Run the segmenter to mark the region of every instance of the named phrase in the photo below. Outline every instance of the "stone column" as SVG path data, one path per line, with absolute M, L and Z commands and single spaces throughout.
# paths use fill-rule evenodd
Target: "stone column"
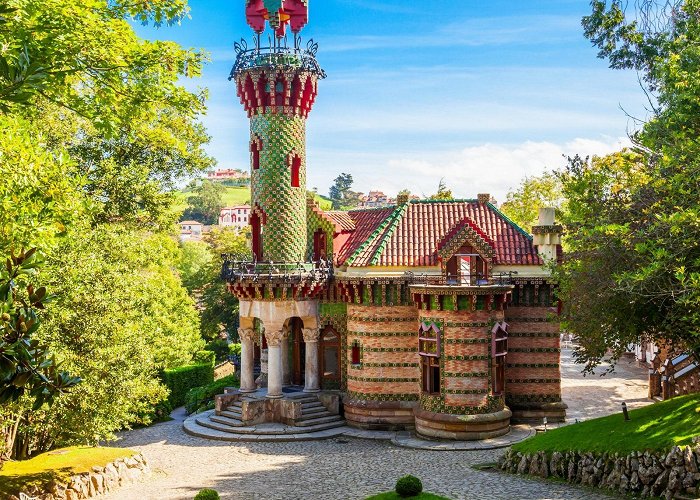
M 254 344 L 256 337 L 256 333 L 254 329 L 250 328 L 239 328 L 238 331 L 241 342 L 241 362 L 240 385 L 240 392 L 247 393 L 255 392 L 257 388 L 254 379 Z
M 282 328 L 275 328 L 265 332 L 268 346 L 268 389 L 267 398 L 276 399 L 283 397 L 282 386 L 283 373 L 282 364 L 282 350 L 281 345 L 284 338 L 284 332 Z
M 316 328 L 304 328 L 303 333 L 305 344 L 306 357 L 305 366 L 305 385 L 304 392 L 311 393 L 320 392 L 320 388 L 318 354 L 319 330 Z
M 283 385 L 291 385 L 291 369 L 289 359 L 289 344 L 290 332 L 289 327 L 285 327 L 284 332 L 284 336 L 282 340 L 281 349 L 282 363 Z

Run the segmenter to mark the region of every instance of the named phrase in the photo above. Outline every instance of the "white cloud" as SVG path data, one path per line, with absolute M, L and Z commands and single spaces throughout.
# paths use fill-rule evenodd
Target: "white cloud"
M 545 171 L 561 167 L 565 162 L 563 155 L 571 156 L 578 154 L 583 156 L 608 154 L 629 145 L 628 138 L 609 138 L 597 139 L 577 138 L 563 144 L 529 141 L 514 145 L 487 143 L 455 151 L 416 153 L 370 158 L 364 158 L 365 166 L 360 167 L 345 162 L 352 161 L 351 157 L 336 156 L 333 172 L 351 172 L 355 181 L 355 189 L 366 192 L 372 189 L 380 189 L 391 195 L 406 187 L 418 195 L 430 195 L 436 191 L 440 179 L 444 178 L 447 185 L 457 198 L 475 198 L 478 193 L 490 193 L 500 202 L 504 201 L 507 192 L 517 187 L 525 176 L 540 175 Z M 322 185 L 332 180 L 316 178 L 311 169 L 311 182 L 317 181 Z

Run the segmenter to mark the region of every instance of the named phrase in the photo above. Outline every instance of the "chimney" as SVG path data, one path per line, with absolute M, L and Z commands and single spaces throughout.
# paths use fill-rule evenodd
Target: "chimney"
M 485 204 L 490 202 L 491 198 L 491 195 L 487 193 L 481 193 L 483 194 L 478 194 L 477 199 L 479 204 L 481 205 L 485 205 Z
M 410 194 L 402 193 L 401 193 L 397 195 L 397 197 L 396 201 L 397 205 L 403 205 L 409 202 L 410 196 Z
M 539 220 L 537 225 L 532 227 L 533 239 L 533 243 L 543 261 L 548 262 L 557 259 L 557 249 L 561 244 L 561 238 L 562 226 L 555 223 L 555 208 L 551 207 L 539 208 Z

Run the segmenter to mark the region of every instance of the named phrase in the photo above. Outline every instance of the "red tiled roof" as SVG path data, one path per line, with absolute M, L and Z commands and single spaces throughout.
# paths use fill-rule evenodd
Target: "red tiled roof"
M 347 212 L 354 224 L 355 228 L 345 244 L 340 251 L 337 257 L 337 261 L 341 263 L 345 262 L 352 254 L 359 247 L 370 237 L 380 224 L 386 220 L 389 215 L 394 211 L 394 207 L 386 208 L 358 210 Z
M 328 216 L 334 222 L 336 226 L 341 228 L 342 231 L 353 231 L 356 229 L 356 225 L 349 212 L 343 211 L 329 211 L 325 212 Z
M 495 251 L 494 264 L 542 265 L 530 236 L 489 203 L 483 204 L 471 201 L 448 201 L 412 202 L 406 205 L 376 210 L 356 210 L 348 213 L 356 225 L 356 229 L 337 255 L 339 263 L 355 267 L 375 266 L 433 266 L 438 264 L 439 243 L 445 242 L 467 225 L 472 225 L 477 232 Z

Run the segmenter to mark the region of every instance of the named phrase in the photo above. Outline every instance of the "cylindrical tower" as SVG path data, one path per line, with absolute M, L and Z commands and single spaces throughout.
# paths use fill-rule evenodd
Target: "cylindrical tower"
M 248 22 L 257 34 L 254 48 L 249 49 L 244 41 L 236 44 L 237 60 L 231 75 L 237 86 L 237 93 L 250 119 L 251 206 L 251 221 L 253 253 L 258 261 L 289 262 L 307 262 L 306 181 L 306 119 L 315 101 L 318 81 L 326 76 L 315 59 L 316 45 L 311 42 L 301 50 L 299 33 L 308 20 L 308 0 L 248 0 L 246 11 Z M 269 36 L 269 47 L 261 47 L 260 40 L 265 28 L 267 20 L 274 33 Z M 294 36 L 294 46 L 288 48 L 285 33 L 287 23 L 291 25 Z

